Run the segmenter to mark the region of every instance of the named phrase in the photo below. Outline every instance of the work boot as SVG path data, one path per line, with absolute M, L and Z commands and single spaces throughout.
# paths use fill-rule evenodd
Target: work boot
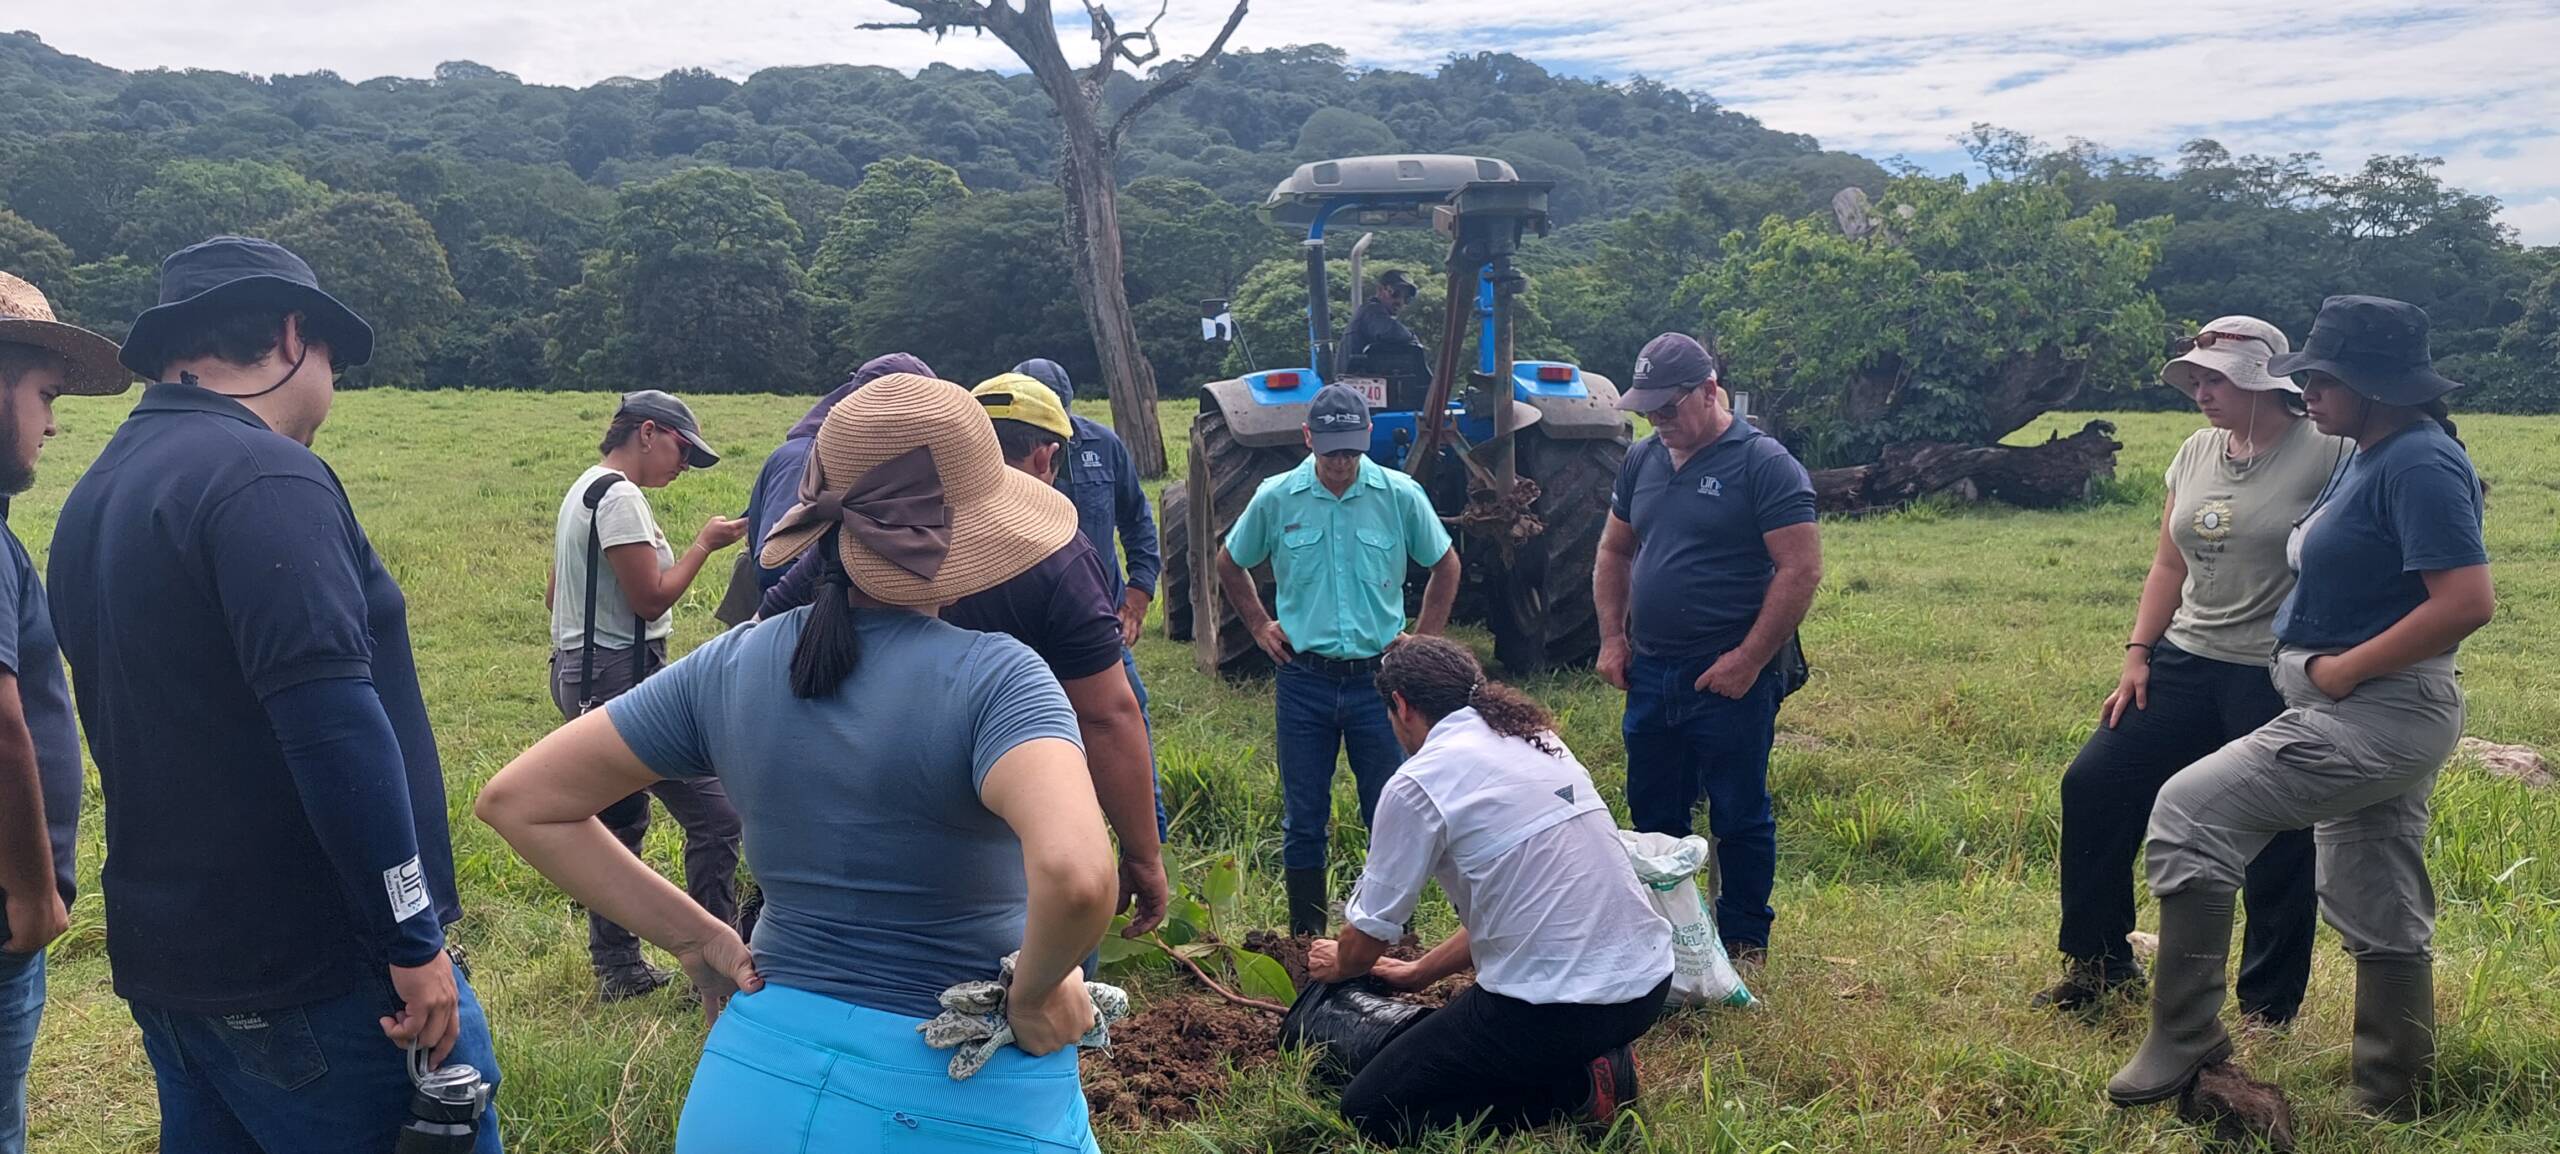
M 1599 1057 L 1592 1059 L 1588 1065 L 1590 1087 L 1582 1103 L 1573 1111 L 1571 1118 L 1577 1124 L 1602 1129 L 1612 1126 L 1618 1113 L 1633 1106 L 1638 1094 L 1638 1067 L 1630 1046 L 1622 1045 Z
M 597 968 L 597 996 L 600 1001 L 609 1003 L 630 1000 L 651 994 L 673 981 L 671 973 L 642 961 Z
M 2425 959 L 2359 959 L 2357 963 L 2351 1068 L 2358 1103 L 2366 1111 L 2404 1121 L 2416 1116 L 2435 1058 L 2432 962 Z
M 2094 1011 L 2111 998 L 2135 998 L 2145 991 L 2145 975 L 2138 965 L 2128 960 L 2071 958 L 2067 958 L 2065 974 L 2058 982 L 2036 994 L 2031 1001 L 2031 1007 L 2073 1013 Z
M 1284 875 L 1288 906 L 1289 928 L 1292 935 L 1323 934 L 1329 927 L 1327 899 L 1329 885 L 1327 870 L 1319 867 L 1308 869 L 1286 869 Z
M 2160 897 L 2160 946 L 2154 965 L 2150 1031 L 2136 1054 L 2108 1083 L 2107 1096 L 2120 1107 L 2165 1101 L 2184 1092 L 2204 1066 L 2228 1058 L 2231 1042 L 2218 1017 L 2225 993 L 2235 903 L 2233 891 L 2192 889 Z

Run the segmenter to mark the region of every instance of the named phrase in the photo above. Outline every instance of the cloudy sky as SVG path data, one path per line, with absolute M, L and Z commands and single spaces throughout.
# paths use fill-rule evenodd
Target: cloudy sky
M 1235 43 L 1256 48 L 1321 41 L 1345 47 L 1356 64 L 1427 70 L 1453 52 L 1500 48 L 1572 73 L 1622 79 L 1639 73 L 1702 92 L 1781 129 L 1815 134 L 1827 145 L 1944 168 L 1963 163 L 1950 138 L 1980 120 L 2058 141 L 2073 137 L 2166 156 L 2180 141 L 2209 134 L 2238 151 L 2318 151 L 2336 165 L 2380 151 L 2442 155 L 2450 180 L 2504 200 L 2504 219 L 2532 243 L 2560 244 L 2560 0 L 1886 0 L 1884 4 L 1788 0 L 1392 0 L 1257 0 Z M 431 4 L 385 0 L 87 0 L 46 9 L 32 29 L 58 48 L 120 67 L 195 66 L 265 74 L 329 68 L 351 78 L 426 74 L 440 61 L 469 58 L 541 82 L 577 84 L 695 64 L 740 77 L 762 66 L 846 62 L 914 68 L 930 61 L 1008 69 L 1015 64 L 992 39 L 855 30 L 861 22 L 897 16 L 882 0 L 435 0 Z M 1203 46 L 1226 11 L 1226 0 L 1171 0 L 1164 43 L 1169 57 Z M 1125 25 L 1144 18 L 1137 0 L 1119 0 Z

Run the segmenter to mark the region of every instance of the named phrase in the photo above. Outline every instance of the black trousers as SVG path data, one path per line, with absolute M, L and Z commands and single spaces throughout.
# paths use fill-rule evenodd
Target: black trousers
M 2137 924 L 2132 869 L 2158 792 L 2176 772 L 2269 721 L 2286 708 L 2266 669 L 2205 658 L 2161 642 L 2153 651 L 2146 709 L 2128 709 L 2116 729 L 2098 727 L 2062 778 L 2061 899 L 2060 950 L 2072 958 L 2129 970 L 2134 959 L 2126 936 Z M 2270 1020 L 2290 1021 L 2298 1011 L 2308 982 L 2317 916 L 2315 846 L 2308 828 L 2277 835 L 2248 867 L 2243 891 L 2247 920 L 2236 990 L 2242 1011 Z
M 1660 1016 L 1671 986 L 1668 975 L 1658 987 L 1631 1002 L 1603 1005 L 1529 1003 L 1475 987 L 1423 1018 L 1372 1060 L 1343 1090 L 1342 1113 L 1368 1140 L 1390 1146 L 1416 1141 L 1428 1131 L 1458 1125 L 1482 1115 L 1496 1131 L 1529 1128 L 1561 1118 L 1581 1105 L 1590 1093 L 1590 1061 L 1642 1036 Z
M 735 924 L 739 913 L 736 878 L 743 825 L 717 777 L 685 780 L 662 780 L 607 807 L 597 817 L 619 841 L 637 855 L 651 821 L 650 798 L 655 795 L 684 830 L 685 887 L 690 897 L 724 923 Z M 553 654 L 552 687 L 555 704 L 565 719 L 575 719 L 586 699 L 604 701 L 617 697 L 666 664 L 665 643 L 661 639 L 630 648 L 597 650 L 592 689 L 578 678 L 585 665 L 577 650 Z M 592 965 L 599 970 L 638 964 L 642 959 L 640 940 L 631 931 L 589 911 L 589 948 Z

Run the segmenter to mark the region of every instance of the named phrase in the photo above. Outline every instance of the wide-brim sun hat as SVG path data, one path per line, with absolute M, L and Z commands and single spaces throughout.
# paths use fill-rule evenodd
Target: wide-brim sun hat
M 2419 306 L 2393 299 L 2358 294 L 2327 297 L 2300 352 L 2273 359 L 2268 371 L 2282 376 L 2316 371 L 2338 379 L 2350 389 L 2379 403 L 2405 407 L 2418 406 L 2464 386 L 2433 371 L 2429 346 L 2429 317 Z
M 2183 392 L 2191 401 L 2196 398 L 2206 369 L 2222 376 L 2235 387 L 2250 392 L 2285 391 L 2299 394 L 2300 387 L 2288 378 L 2268 371 L 2269 360 L 2291 352 L 2289 340 L 2277 326 L 2255 317 L 2236 315 L 2219 317 L 2201 328 L 2185 353 L 2161 366 L 2159 380 Z
M 47 350 L 62 357 L 66 366 L 63 393 L 70 395 L 101 396 L 118 394 L 129 388 L 134 376 L 120 364 L 117 344 L 102 335 L 58 320 L 46 296 L 31 283 L 7 272 L 0 272 L 0 343 L 14 343 Z
M 157 304 L 136 318 L 121 351 L 122 364 L 140 376 L 156 378 L 166 366 L 166 349 L 178 334 L 218 309 L 247 304 L 265 305 L 304 314 L 307 335 L 328 345 L 335 360 L 352 367 L 369 363 L 374 343 L 373 329 L 361 316 L 319 287 L 315 274 L 301 257 L 268 240 L 220 235 L 178 251 L 163 260 Z
M 758 557 L 765 568 L 780 568 L 837 528 L 839 559 L 865 596 L 887 604 L 918 608 L 947 604 L 1010 580 L 1065 546 L 1078 529 L 1074 505 L 1051 485 L 1006 465 L 991 421 L 978 400 L 954 383 L 910 374 L 892 374 L 863 386 L 827 413 L 801 479 L 798 502 L 776 523 Z

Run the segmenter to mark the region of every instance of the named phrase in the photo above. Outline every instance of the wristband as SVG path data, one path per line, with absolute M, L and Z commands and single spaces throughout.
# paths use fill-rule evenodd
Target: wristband
M 2155 651 L 2153 643 L 2129 642 L 2123 647 L 2128 651 L 2135 649 L 2142 649 L 2148 657 Z

